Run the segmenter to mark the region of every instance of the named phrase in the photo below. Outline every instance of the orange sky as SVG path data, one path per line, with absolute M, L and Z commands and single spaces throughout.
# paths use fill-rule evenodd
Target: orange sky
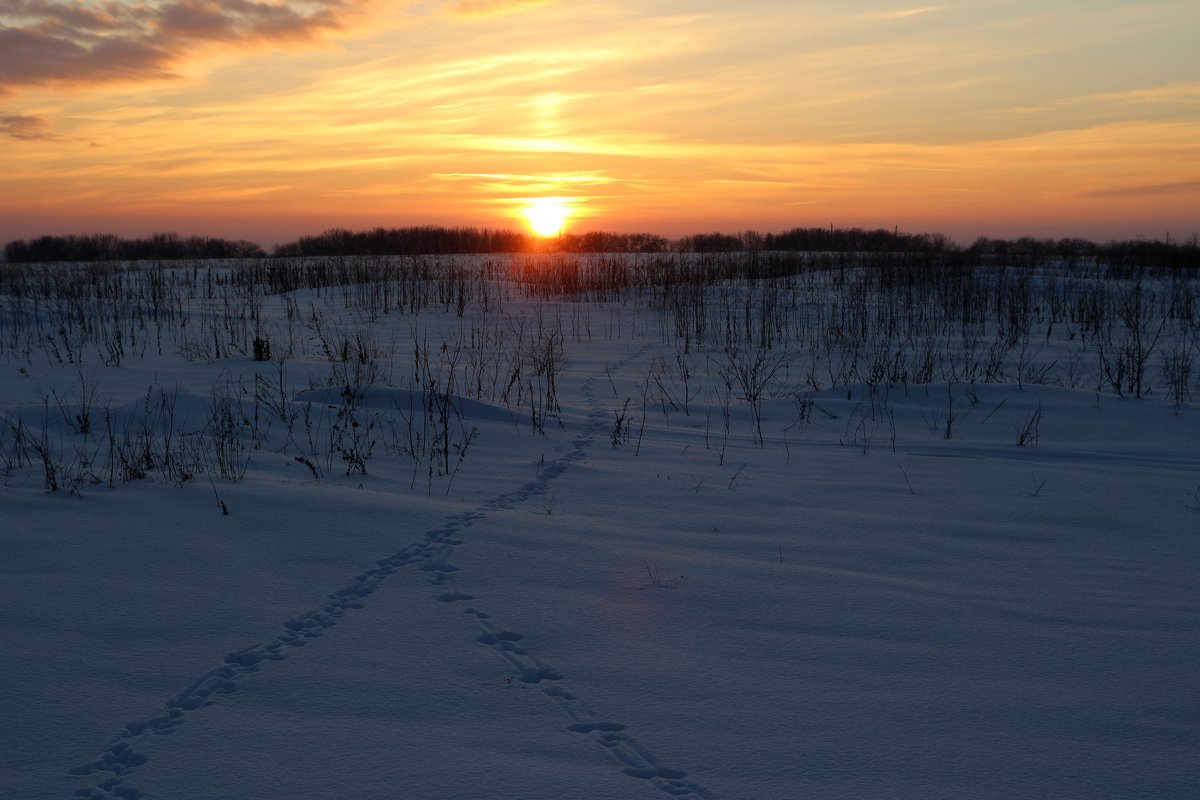
M 1189 1 L 980 0 L 924 6 L 881 0 L 847 3 L 794 0 L 587 2 L 540 0 L 409 2 L 386 0 L 3 0 L 0 4 L 0 242 L 50 233 L 109 231 L 132 236 L 162 230 L 250 239 L 268 245 L 334 226 L 433 224 L 527 228 L 525 209 L 539 197 L 563 197 L 573 209 L 567 230 L 644 230 L 665 234 L 838 225 L 943 232 L 964 242 L 980 236 L 1186 237 L 1200 228 L 1200 3 Z

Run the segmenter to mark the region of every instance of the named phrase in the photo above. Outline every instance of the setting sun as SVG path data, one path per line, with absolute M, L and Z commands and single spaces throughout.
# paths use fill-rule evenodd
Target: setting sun
M 544 237 L 557 236 L 561 231 L 567 218 L 571 212 L 567 204 L 559 198 L 539 198 L 522 211 L 529 221 L 531 229 L 538 235 Z

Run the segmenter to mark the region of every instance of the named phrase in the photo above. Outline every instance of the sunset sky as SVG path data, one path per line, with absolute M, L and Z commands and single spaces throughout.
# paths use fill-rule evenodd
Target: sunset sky
M 267 246 L 335 226 L 355 228 L 425 224 L 528 228 L 524 211 L 540 198 L 559 197 L 572 209 L 567 230 L 650 231 L 667 235 L 805 226 L 880 227 L 942 232 L 967 243 L 977 236 L 1187 237 L 1200 230 L 1200 4 L 1195 0 L 969 0 L 924 6 L 892 1 L 716 0 L 410 2 L 382 0 L 0 0 L 0 242 L 48 233 L 112 232 L 128 236 L 164 231 L 250 239 Z

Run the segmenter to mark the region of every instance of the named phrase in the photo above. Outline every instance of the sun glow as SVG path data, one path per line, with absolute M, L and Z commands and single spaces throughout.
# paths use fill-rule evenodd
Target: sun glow
M 556 236 L 561 232 L 567 218 L 571 212 L 570 207 L 560 198 L 540 198 L 533 201 L 531 205 L 523 209 L 523 213 L 527 218 L 531 228 L 538 236 L 547 237 Z

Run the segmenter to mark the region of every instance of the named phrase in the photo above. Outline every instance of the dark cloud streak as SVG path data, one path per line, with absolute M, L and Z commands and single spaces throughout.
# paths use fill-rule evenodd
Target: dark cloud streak
M 147 41 L 120 37 L 104 37 L 89 46 L 76 40 L 27 28 L 0 28 L 0 92 L 9 93 L 16 89 L 59 83 L 84 84 L 167 78 L 172 76 L 167 68 L 168 54 Z
M 58 138 L 49 132 L 47 121 L 39 117 L 4 113 L 0 111 L 0 135 L 19 140 L 48 140 Z
M 250 49 L 256 46 L 309 42 L 344 28 L 364 0 L 304 0 L 290 3 L 285 0 L 170 0 L 130 5 L 119 2 L 80 3 L 57 0 L 9 0 L 0 7 L 0 96 L 35 87 L 80 87 L 100 84 L 164 80 L 175 76 L 176 65 L 200 48 Z

